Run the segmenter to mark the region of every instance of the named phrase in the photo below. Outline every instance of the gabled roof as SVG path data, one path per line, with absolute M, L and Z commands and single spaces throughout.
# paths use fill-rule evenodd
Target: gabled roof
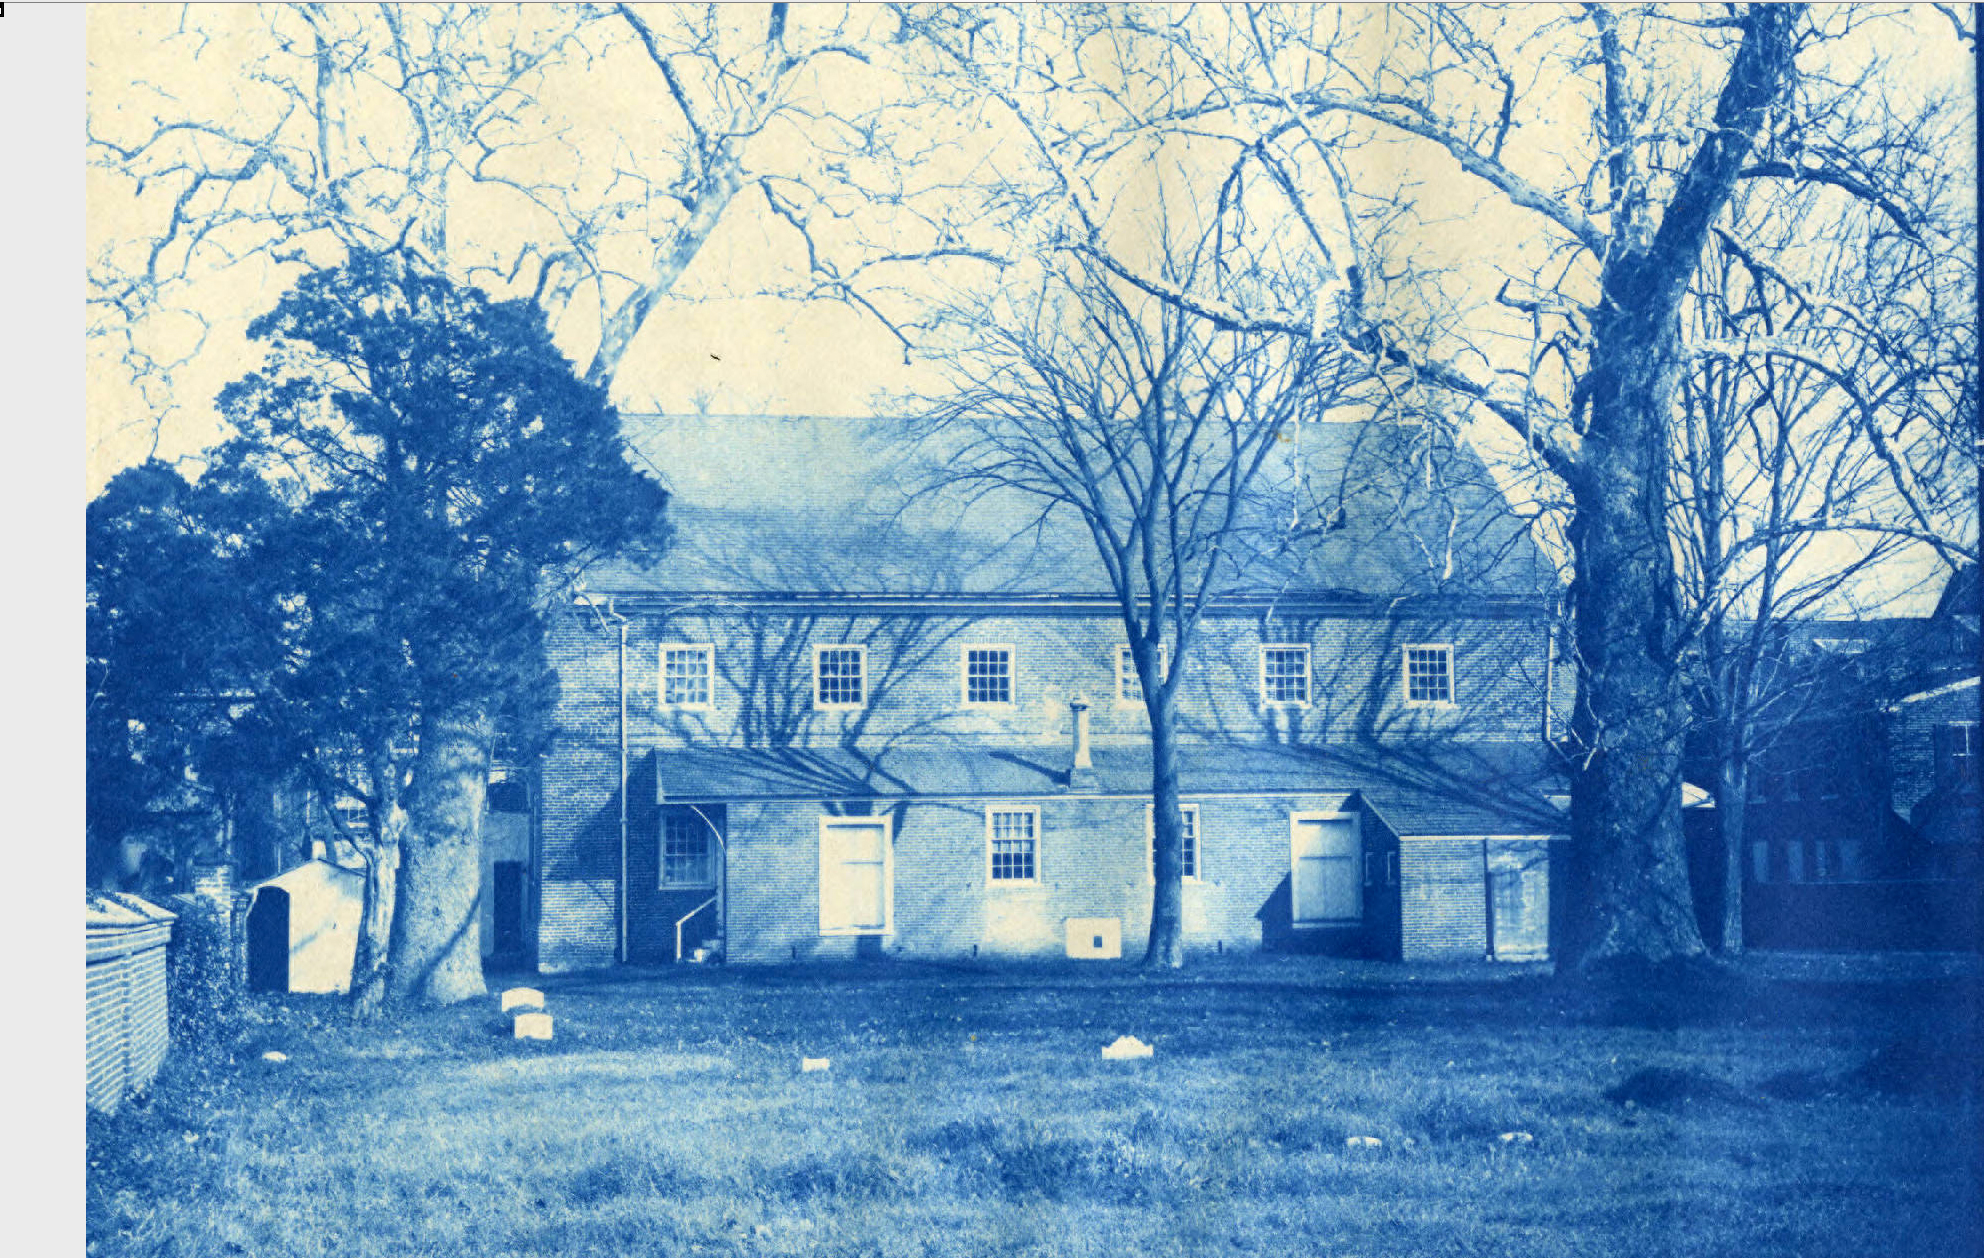
M 587 577 L 592 593 L 1107 594 L 1110 589 L 1086 527 L 1069 510 L 1016 490 L 925 492 L 943 459 L 929 443 L 913 448 L 908 424 L 892 418 L 627 415 L 622 420 L 640 462 L 657 471 L 671 492 L 672 550 L 652 566 L 607 565 Z M 1550 591 L 1555 578 L 1524 522 L 1514 517 L 1478 456 L 1430 427 L 1374 423 L 1315 423 L 1296 426 L 1260 476 L 1240 533 L 1228 548 L 1248 556 L 1223 593 L 1340 595 L 1386 599 L 1406 596 L 1533 598 Z M 1304 529 L 1299 543 L 1288 545 L 1289 521 Z
M 1341 794 L 1358 797 L 1398 834 L 1413 836 L 1547 835 L 1567 830 L 1567 818 L 1546 797 L 1563 789 L 1563 769 L 1547 749 L 1531 744 L 1481 743 L 1383 747 L 1343 744 L 1313 746 L 1219 744 L 1182 746 L 1177 750 L 1180 787 L 1186 798 L 1227 794 Z M 736 747 L 653 752 L 658 798 L 664 802 L 731 802 L 777 800 L 1049 799 L 1069 794 L 1148 798 L 1152 779 L 1148 746 L 1104 746 L 1093 749 L 1095 785 L 1073 792 L 1068 787 L 1068 748 L 1052 745 L 984 749 L 960 745 L 901 747 L 871 754 L 839 748 L 753 750 Z

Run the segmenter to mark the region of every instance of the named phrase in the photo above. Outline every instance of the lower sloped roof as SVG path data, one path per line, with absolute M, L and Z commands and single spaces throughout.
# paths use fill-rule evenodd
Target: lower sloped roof
M 1563 814 L 1547 797 L 1563 790 L 1563 771 L 1548 749 L 1538 745 L 1482 743 L 1376 747 L 1357 744 L 1310 746 L 1195 744 L 1178 749 L 1179 784 L 1183 795 L 1355 794 L 1396 833 L 1410 836 L 1552 834 L 1567 828 Z M 1066 746 L 991 748 L 920 745 L 871 752 L 845 749 L 691 749 L 653 752 L 658 797 L 665 802 L 858 799 L 1033 798 L 1069 794 Z M 1150 792 L 1150 754 L 1147 746 L 1095 748 L 1095 784 L 1077 793 L 1146 798 Z

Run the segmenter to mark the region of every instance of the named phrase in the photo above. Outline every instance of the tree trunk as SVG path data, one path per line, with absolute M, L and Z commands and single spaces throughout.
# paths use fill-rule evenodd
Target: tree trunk
M 354 960 L 352 995 L 354 1011 L 362 1017 L 375 1013 L 386 1000 L 392 958 L 391 931 L 397 904 L 397 889 L 406 819 L 404 811 L 394 807 L 382 821 L 368 864 L 360 933 Z
M 1179 968 L 1183 965 L 1182 880 L 1182 822 L 1175 751 L 1175 715 L 1168 696 L 1158 693 L 1157 669 L 1148 670 L 1145 683 L 1151 727 L 1153 824 L 1153 895 L 1149 939 L 1143 963 L 1148 968 Z
M 1717 788 L 1716 806 L 1723 851 L 1723 887 L 1720 952 L 1727 957 L 1739 956 L 1743 950 L 1744 851 L 1746 844 L 1747 763 L 1739 754 L 1726 751 L 1720 759 Z
M 490 720 L 480 712 L 423 713 L 411 790 L 413 800 L 390 939 L 389 996 L 395 1000 L 446 1004 L 485 994 L 479 934 L 481 851 L 480 834 L 492 738 Z
M 1567 958 L 1575 968 L 1619 957 L 1658 962 L 1705 952 L 1693 908 L 1681 821 L 1681 740 L 1688 721 L 1680 683 L 1677 591 L 1667 527 L 1666 478 L 1672 411 L 1677 398 L 1679 342 L 1675 305 L 1628 262 L 1610 278 L 1605 316 L 1594 328 L 1597 343 L 1589 376 L 1591 419 L 1573 488 L 1577 510 L 1571 533 L 1578 573 L 1572 589 L 1579 651 L 1580 700 L 1573 726 L 1583 753 L 1573 784 L 1573 879 L 1577 905 Z

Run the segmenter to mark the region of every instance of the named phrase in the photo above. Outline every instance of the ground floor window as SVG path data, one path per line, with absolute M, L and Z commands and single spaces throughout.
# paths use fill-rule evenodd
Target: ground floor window
M 1180 808 L 1183 827 L 1182 842 L 1182 877 L 1187 880 L 1196 880 L 1200 877 L 1199 864 L 1199 806 L 1195 804 L 1181 804 Z M 1156 837 L 1154 809 L 1147 810 L 1148 835 L 1150 846 L 1148 854 L 1150 871 L 1154 874 Z
M 1029 883 L 1038 881 L 1038 809 L 1030 807 L 995 807 L 987 809 L 987 827 L 989 850 L 989 878 L 994 883 Z
M 686 807 L 669 807 L 662 810 L 661 836 L 660 887 L 665 888 L 703 888 L 715 885 L 715 835 L 713 825 L 695 809 Z

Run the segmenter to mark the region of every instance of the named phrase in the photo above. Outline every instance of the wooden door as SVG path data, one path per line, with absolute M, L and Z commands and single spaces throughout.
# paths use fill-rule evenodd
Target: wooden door
M 825 934 L 886 934 L 892 927 L 891 881 L 889 825 L 886 819 L 874 818 L 824 818 L 821 825 L 819 881 L 821 932 Z
M 1357 922 L 1362 918 L 1361 861 L 1361 840 L 1356 818 L 1316 814 L 1297 814 L 1291 818 L 1291 919 L 1296 926 Z

